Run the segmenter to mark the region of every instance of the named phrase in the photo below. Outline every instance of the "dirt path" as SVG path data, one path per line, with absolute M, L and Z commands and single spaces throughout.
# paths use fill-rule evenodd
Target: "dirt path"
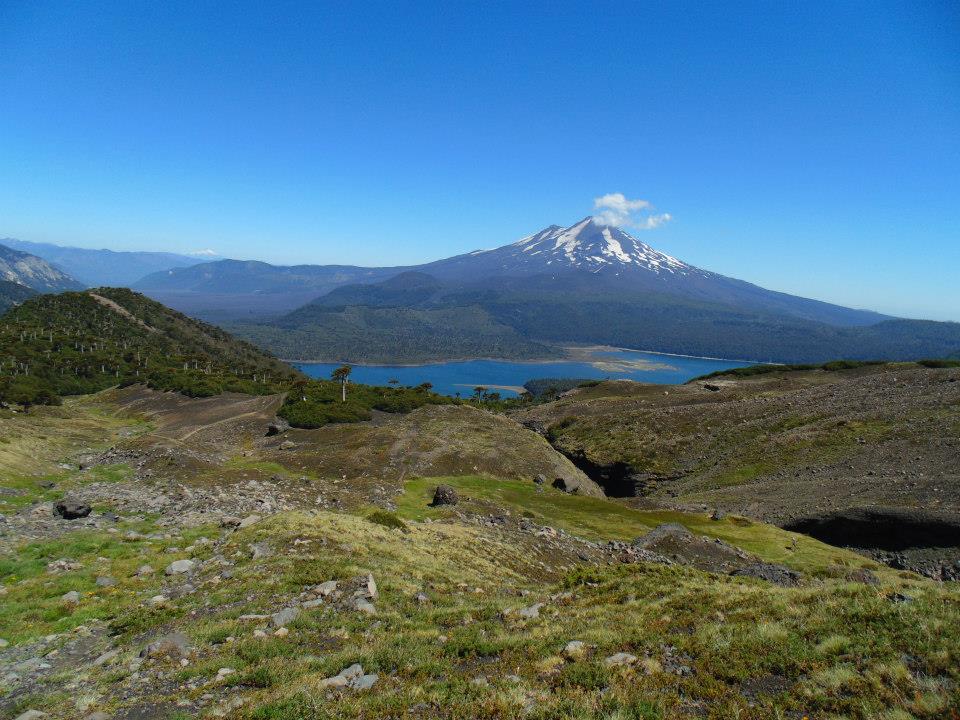
M 89 296 L 105 307 L 113 311 L 122 316 L 126 319 L 137 324 L 152 333 L 158 333 L 159 331 L 131 313 L 114 301 L 91 292 Z

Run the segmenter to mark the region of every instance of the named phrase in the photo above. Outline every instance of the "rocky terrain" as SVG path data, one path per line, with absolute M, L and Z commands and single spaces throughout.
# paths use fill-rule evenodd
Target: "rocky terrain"
M 0 417 L 0 717 L 111 720 L 198 718 L 591 718 L 946 717 L 960 705 L 956 659 L 960 654 L 960 594 L 953 583 L 939 583 L 740 515 L 681 511 L 642 499 L 614 501 L 525 422 L 468 406 L 425 406 L 403 416 L 377 412 L 369 422 L 292 431 L 274 417 L 282 398 L 228 393 L 198 400 L 133 386 Z M 561 402 L 602 402 L 611 390 L 601 388 Z M 717 398 L 721 393 L 691 386 L 662 392 Z M 617 389 L 624 400 L 639 401 L 635 388 Z
M 922 570 L 938 577 L 956 577 L 960 569 L 960 430 L 960 368 L 935 369 L 907 363 L 839 371 L 786 371 L 745 378 L 717 378 L 675 387 L 612 382 L 568 392 L 563 399 L 517 413 L 514 417 L 549 437 L 553 445 L 613 495 L 643 498 L 670 506 L 734 512 L 819 536 L 826 541 L 864 550 L 900 566 Z

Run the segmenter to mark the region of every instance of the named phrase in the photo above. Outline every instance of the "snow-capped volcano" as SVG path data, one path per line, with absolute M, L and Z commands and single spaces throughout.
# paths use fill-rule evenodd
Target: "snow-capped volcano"
M 606 270 L 618 273 L 625 269 L 643 269 L 658 273 L 668 273 L 682 275 L 702 271 L 675 258 L 651 247 L 619 228 L 598 223 L 594 217 L 588 217 L 567 228 L 551 226 L 533 235 L 523 238 L 509 247 L 531 258 L 536 257 L 547 265 L 560 267 L 569 266 L 582 270 L 597 272 Z
M 674 280 L 689 276 L 707 276 L 711 274 L 655 249 L 619 228 L 600 223 L 591 215 L 568 227 L 553 225 L 508 245 L 489 250 L 478 251 L 431 263 L 421 268 L 424 272 L 447 278 L 456 277 L 467 279 L 487 274 L 507 276 L 551 275 L 575 271 L 614 276 L 643 275 L 664 280 Z

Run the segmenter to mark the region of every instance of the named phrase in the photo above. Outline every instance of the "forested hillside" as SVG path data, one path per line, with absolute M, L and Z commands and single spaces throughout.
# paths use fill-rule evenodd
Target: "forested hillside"
M 176 390 L 197 398 L 232 391 L 260 394 L 278 391 L 282 385 L 297 376 L 297 371 L 220 329 L 189 318 L 128 289 L 102 288 L 88 292 L 73 292 L 33 297 L 0 318 L 0 401 L 28 404 L 57 402 L 60 395 L 91 393 L 111 386 L 142 382 L 158 390 Z
M 36 292 L 25 286 L 16 282 L 4 280 L 0 280 L 0 315 L 11 307 L 20 303 L 32 296 L 36 294 Z

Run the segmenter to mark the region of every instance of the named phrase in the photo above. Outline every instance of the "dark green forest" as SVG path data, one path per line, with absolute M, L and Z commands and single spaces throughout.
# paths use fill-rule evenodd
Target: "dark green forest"
M 7 311 L 0 319 L 0 402 L 25 405 L 57 403 L 60 396 L 92 393 L 112 386 L 144 383 L 157 390 L 175 390 L 194 397 L 206 397 L 229 391 L 257 394 L 279 392 L 300 374 L 248 343 L 235 339 L 221 329 L 192 319 L 127 289 L 102 288 L 90 291 L 36 296 Z

